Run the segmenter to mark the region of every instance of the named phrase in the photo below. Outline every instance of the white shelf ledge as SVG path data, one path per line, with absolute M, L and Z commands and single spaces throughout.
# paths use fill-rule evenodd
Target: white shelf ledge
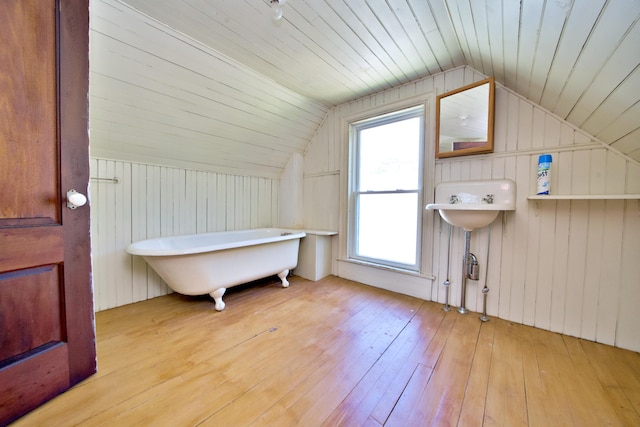
M 640 194 L 625 194 L 597 195 L 599 194 L 591 195 L 540 195 L 528 196 L 527 199 L 532 200 L 615 200 L 636 199 L 640 199 Z

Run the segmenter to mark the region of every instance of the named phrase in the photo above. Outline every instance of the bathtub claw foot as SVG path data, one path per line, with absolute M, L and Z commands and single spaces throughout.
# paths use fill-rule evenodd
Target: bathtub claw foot
M 289 286 L 289 283 L 286 278 L 289 273 L 289 269 L 287 269 L 283 271 L 279 273 L 278 272 L 278 277 L 281 279 L 282 283 L 282 287 L 286 288 L 287 287 Z
M 220 311 L 224 310 L 226 304 L 223 302 L 222 297 L 224 294 L 226 290 L 226 288 L 220 288 L 208 294 L 214 299 L 215 305 L 214 304 L 215 310 Z

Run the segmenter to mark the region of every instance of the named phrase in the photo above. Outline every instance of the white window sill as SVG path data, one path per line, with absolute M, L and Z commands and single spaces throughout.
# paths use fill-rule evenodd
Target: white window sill
M 369 262 L 361 260 L 345 258 L 338 258 L 337 261 L 349 263 L 383 270 L 390 271 L 395 273 L 399 273 L 431 280 L 435 280 L 435 276 L 428 274 L 424 274 L 420 272 L 412 270 L 405 269 Z

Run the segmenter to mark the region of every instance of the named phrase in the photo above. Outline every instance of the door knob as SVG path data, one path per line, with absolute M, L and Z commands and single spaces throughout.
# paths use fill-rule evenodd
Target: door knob
M 75 209 L 82 206 L 86 204 L 87 200 L 86 196 L 78 192 L 74 189 L 72 189 L 67 191 L 67 207 L 70 209 Z

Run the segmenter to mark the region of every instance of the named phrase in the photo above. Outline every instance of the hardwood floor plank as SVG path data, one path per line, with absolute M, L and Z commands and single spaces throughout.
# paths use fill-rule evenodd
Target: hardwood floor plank
M 601 425 L 611 424 L 617 417 L 613 408 L 610 404 L 608 400 L 603 400 L 604 390 L 589 362 L 579 341 L 577 338 L 564 336 L 564 340 L 571 362 L 573 371 L 575 372 L 574 377 L 577 383 L 583 405 L 580 406 L 591 409 L 580 414 L 584 419 L 591 418 L 591 421 Z M 597 410 L 592 409 L 599 408 Z
M 473 316 L 456 316 L 454 325 L 443 349 L 441 357 L 439 357 L 428 382 L 424 384 L 422 393 L 416 401 L 409 417 L 399 410 L 400 404 L 393 410 L 385 425 L 394 426 L 419 425 L 457 425 L 466 387 L 481 322 Z
M 106 418 L 105 425 L 133 426 L 142 425 L 167 425 L 184 426 L 197 425 L 228 402 L 234 400 L 245 391 L 248 385 L 243 381 L 222 376 L 216 368 L 210 366 L 209 370 L 202 369 L 200 376 L 194 376 L 185 381 L 179 382 L 167 392 L 161 393 L 157 390 L 148 390 L 140 405 L 129 405 L 125 408 L 113 408 Z M 218 380 L 213 382 L 214 375 Z
M 302 391 L 303 386 L 294 393 L 300 397 L 289 406 L 283 406 L 288 411 L 303 414 L 298 421 L 304 425 L 312 420 L 319 420 L 329 415 L 353 389 L 386 350 L 413 315 L 407 303 L 410 299 L 384 298 L 384 304 L 379 301 L 364 308 L 354 317 L 350 327 L 342 330 L 343 335 L 327 344 L 327 353 L 331 358 L 319 371 L 322 375 L 312 387 Z M 271 416 L 274 423 L 279 416 L 280 406 Z M 341 378 L 341 382 L 336 382 L 331 378 Z
M 426 414 L 423 411 L 421 399 L 426 385 L 429 381 L 433 373 L 433 369 L 422 364 L 417 364 L 403 392 L 399 397 L 389 417 L 386 421 L 384 425 L 389 426 L 407 426 L 412 425 L 412 421 L 416 418 L 426 418 Z
M 387 392 L 392 385 L 402 383 L 398 379 L 399 372 L 412 364 L 416 365 L 420 359 L 416 356 L 423 352 L 437 330 L 444 313 L 437 304 L 420 302 L 416 307 L 411 309 L 415 314 L 381 357 L 345 399 L 340 404 L 322 425 L 329 426 L 354 426 L 366 423 L 376 406 L 381 404 L 381 400 L 387 399 L 389 409 L 395 405 L 402 391 L 403 386 L 395 392 Z M 382 423 L 386 419 L 391 410 L 391 408 L 385 413 Z
M 538 333 L 543 331 L 532 330 L 537 359 L 540 378 L 544 392 L 544 399 L 541 404 L 545 406 L 548 419 L 552 420 L 554 425 L 579 425 L 573 420 L 571 412 L 567 410 L 567 393 L 575 393 L 575 390 L 570 389 L 564 381 L 563 376 L 564 364 L 558 361 L 566 357 L 566 353 L 560 336 L 552 333 Z
M 609 346 L 601 345 L 595 345 L 599 352 L 606 355 L 604 360 L 608 360 L 608 365 L 616 380 L 626 396 L 632 404 L 637 414 L 640 414 L 640 354 L 629 351 L 617 349 Z M 615 360 L 615 364 L 610 362 Z
M 525 385 L 523 373 L 522 351 L 515 325 L 508 322 L 497 319 L 495 330 L 494 345 L 491 362 L 491 368 L 487 392 L 487 399 L 484 417 L 484 425 L 490 426 L 497 425 L 524 426 L 528 425 Z
M 451 330 L 453 326 L 455 318 L 442 311 L 436 304 L 427 303 L 423 305 L 418 313 L 417 319 L 421 320 L 414 332 L 417 336 L 423 335 L 424 340 L 417 340 L 415 345 L 411 350 L 406 359 L 397 359 L 383 388 L 383 393 L 374 409 L 371 413 L 371 417 L 382 424 L 386 422 L 411 378 L 417 364 L 421 363 L 428 367 L 433 368 Z
M 555 400 L 549 402 L 549 406 L 555 407 L 553 418 L 567 425 L 610 425 L 610 420 L 607 420 L 609 411 L 608 404 L 603 400 L 593 403 L 591 393 L 599 394 L 597 390 L 586 390 L 585 387 L 592 387 L 595 383 L 589 378 L 582 378 L 589 373 L 582 372 L 572 359 L 570 350 L 567 346 L 566 337 L 556 334 L 548 334 L 543 337 L 549 342 L 548 352 L 542 356 L 550 358 L 555 367 L 554 375 L 545 376 L 545 389 L 550 390 Z M 613 425 L 619 424 L 615 421 Z
M 589 366 L 586 370 L 592 370 L 602 387 L 602 394 L 621 421 L 623 425 L 640 425 L 640 376 L 635 370 L 640 364 L 636 362 L 638 358 L 637 353 L 618 351 L 609 351 L 610 347 L 600 344 L 583 340 L 580 343 L 588 360 Z M 633 356 L 628 360 L 633 363 L 627 363 L 625 356 Z
M 274 374 L 274 377 L 260 383 L 258 387 L 254 388 L 251 392 L 244 395 L 234 403 L 233 410 L 226 412 L 233 412 L 238 413 L 238 404 L 246 403 L 246 410 L 242 412 L 246 422 L 246 414 L 248 410 L 256 411 L 256 406 L 255 402 L 251 397 L 255 391 L 257 394 L 261 388 L 271 389 L 268 395 L 272 398 L 282 396 L 281 391 L 289 392 L 289 388 L 285 386 L 295 383 L 295 379 L 286 377 L 287 381 L 283 383 L 281 388 L 272 386 L 278 383 L 278 376 Z M 301 370 L 310 363 L 318 362 L 316 359 L 324 354 L 328 355 L 321 346 L 315 345 L 316 352 L 308 358 L 301 357 L 300 348 L 300 344 L 298 341 L 297 346 L 293 345 L 290 352 L 284 352 L 293 356 L 293 360 L 287 360 L 282 368 L 290 371 L 297 362 Z M 210 419 L 214 423 L 232 425 L 227 423 L 237 423 L 238 421 L 228 417 L 224 414 L 217 414 Z M 295 337 L 295 330 L 287 331 L 283 330 L 283 333 L 288 334 L 288 337 L 282 337 L 280 342 L 285 343 L 291 341 L 291 337 Z M 267 410 L 272 405 L 273 398 L 268 402 L 265 402 L 266 406 L 262 409 Z M 336 341 L 340 332 L 336 332 L 336 335 L 330 337 L 330 341 Z M 300 328 L 299 321 L 291 327 Z M 302 373 L 296 376 L 304 378 L 307 376 Z M 331 357 L 327 355 L 327 362 L 330 361 Z M 361 311 L 357 314 L 361 315 L 364 311 Z M 327 335 L 324 335 L 324 339 L 327 339 Z
M 61 426 L 163 425 L 188 426 L 390 426 L 455 425 L 459 426 L 522 425 L 537 426 L 640 425 L 640 354 L 491 318 L 489 323 L 481 323 L 476 315 L 442 311 L 441 305 L 332 277 L 314 283 L 294 276 L 290 288 L 282 289 L 274 278 L 231 289 L 225 297 L 227 309 L 217 313 L 209 297 L 189 297 L 173 294 L 96 314 L 99 373 L 15 422 L 14 426 L 52 425 Z
M 493 349 L 493 345 L 496 321 L 490 321 L 481 324 L 481 328 L 473 357 L 471 368 L 460 415 L 459 424 L 466 426 L 481 425 L 481 422 L 484 417 L 485 407 L 489 377 L 491 369 L 491 357 Z
M 527 415 L 529 426 L 547 426 L 556 424 L 556 420 L 550 417 L 549 414 L 546 393 L 541 373 L 541 369 L 536 346 L 536 329 L 532 328 L 523 328 L 519 331 L 521 347 L 523 356 L 522 360 L 527 406 Z
M 317 360 L 318 349 L 308 348 L 292 352 L 293 358 L 283 360 L 284 366 L 273 367 L 269 375 L 226 406 L 206 419 L 201 426 L 220 426 L 222 420 L 225 425 L 243 426 L 252 424 L 276 402 L 283 397 L 298 378 L 303 379 L 309 377 L 309 366 L 313 366 L 313 362 Z

